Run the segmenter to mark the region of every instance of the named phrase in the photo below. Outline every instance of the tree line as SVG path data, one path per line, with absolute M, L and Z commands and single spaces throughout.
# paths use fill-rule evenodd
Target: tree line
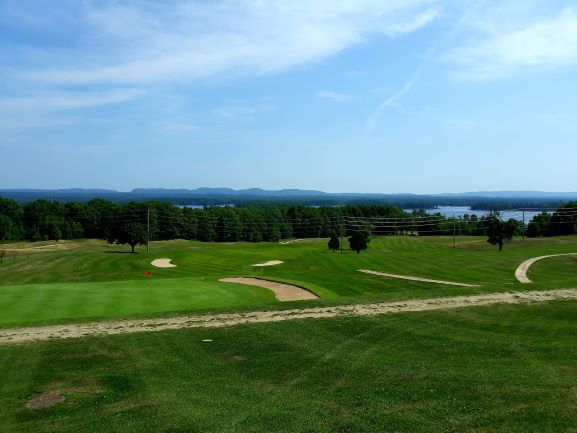
M 340 236 L 349 236 L 356 232 L 363 232 L 377 235 L 487 235 L 495 214 L 484 217 L 469 215 L 457 218 L 448 218 L 438 213 L 429 215 L 424 209 L 407 212 L 397 207 L 388 205 L 358 205 L 313 207 L 304 205 L 264 204 L 236 207 L 211 206 L 200 209 L 179 207 L 165 202 L 155 201 L 120 204 L 97 198 L 86 203 L 66 203 L 40 199 L 21 205 L 14 200 L 0 198 L 0 240 L 27 240 L 32 241 L 89 238 L 98 238 L 122 244 L 138 245 L 150 240 L 188 239 L 209 242 L 234 242 L 238 241 L 259 242 L 273 242 L 288 238 L 310 238 Z M 544 213 L 535 217 L 527 227 L 527 236 L 548 236 L 577 233 L 577 218 L 570 208 L 577 208 L 577 201 L 563 205 L 553 214 Z M 519 222 L 512 220 L 508 229 L 513 235 L 522 234 L 523 228 Z
M 101 238 L 111 242 L 128 243 L 125 238 L 137 238 L 137 244 L 150 240 L 188 239 L 209 242 L 233 242 L 237 241 L 260 242 L 273 242 L 287 238 L 305 238 L 328 237 L 332 234 L 346 230 L 344 218 L 405 218 L 407 213 L 393 206 L 375 205 L 332 207 L 311 207 L 303 205 L 262 205 L 246 207 L 225 207 L 211 206 L 199 209 L 175 206 L 169 203 L 156 201 L 119 204 L 97 198 L 86 203 L 69 203 L 40 199 L 21 205 L 14 200 L 0 198 L 0 240 L 27 240 L 32 241 L 89 238 Z
M 543 212 L 535 216 L 528 225 L 526 233 L 528 237 L 553 236 L 557 236 L 568 235 L 577 233 L 577 201 L 568 202 L 558 207 L 556 211 L 552 213 Z

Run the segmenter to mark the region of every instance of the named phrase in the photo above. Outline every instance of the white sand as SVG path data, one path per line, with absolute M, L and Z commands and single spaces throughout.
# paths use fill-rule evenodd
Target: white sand
M 161 259 L 156 259 L 151 262 L 151 265 L 160 268 L 172 268 L 177 266 L 173 264 L 171 262 L 172 259 L 163 258 Z
M 452 282 L 447 281 L 430 279 L 412 276 L 408 276 L 386 273 L 375 271 L 362 269 L 358 271 L 360 272 L 390 278 L 400 279 L 438 284 L 465 287 L 478 287 L 478 285 L 464 283 Z
M 283 263 L 283 261 L 277 260 L 276 260 L 267 261 L 267 262 L 251 265 L 254 267 L 264 267 L 278 265 Z
M 532 283 L 532 281 L 528 278 L 527 273 L 530 267 L 536 262 L 543 259 L 555 257 L 573 255 L 577 255 L 577 253 L 567 253 L 565 254 L 560 254 L 548 255 L 537 257 L 527 260 L 520 265 L 515 271 L 515 275 L 518 281 L 524 284 Z
M 285 245 L 297 242 L 303 241 L 305 239 L 293 239 L 295 240 L 283 241 L 285 242 L 280 242 L 280 244 Z
M 224 327 L 250 323 L 276 322 L 289 320 L 360 316 L 371 316 L 409 312 L 429 311 L 501 304 L 525 304 L 558 300 L 577 300 L 577 288 L 542 291 L 522 291 L 465 296 L 447 297 L 369 304 L 359 304 L 312 308 L 209 315 L 192 315 L 146 319 L 137 319 L 36 327 L 0 329 L 0 345 L 15 344 L 36 341 L 43 341 L 55 339 L 74 338 L 99 335 L 110 335 L 141 332 L 155 332 L 176 329 Z
M 225 278 L 218 280 L 222 282 L 242 284 L 260 287 L 268 289 L 274 292 L 276 299 L 283 302 L 288 301 L 305 300 L 318 299 L 318 296 L 300 287 L 268 280 L 257 278 L 235 277 L 233 278 Z

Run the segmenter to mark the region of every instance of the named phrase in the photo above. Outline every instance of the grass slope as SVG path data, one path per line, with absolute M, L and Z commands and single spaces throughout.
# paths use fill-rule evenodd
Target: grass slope
M 577 302 L 554 302 L 540 305 L 461 309 L 441 312 L 412 313 L 366 318 L 347 318 L 247 325 L 224 329 L 200 329 L 59 341 L 0 348 L 0 431 L 19 432 L 232 432 L 488 432 L 518 433 L 577 432 L 574 414 L 577 398 Z M 29 409 L 24 406 L 28 399 L 58 390 L 67 400 L 51 408 Z
M 552 259 L 537 263 L 529 275 L 535 282 L 531 287 L 518 285 L 514 277 L 514 270 L 524 260 L 536 256 L 577 251 L 577 237 L 515 241 L 506 245 L 503 253 L 485 242 L 485 238 L 459 237 L 457 248 L 452 248 L 452 238 L 383 237 L 373 239 L 368 250 L 358 255 L 349 251 L 343 254 L 328 252 L 325 239 L 304 241 L 285 245 L 262 243 L 211 244 L 185 241 L 155 242 L 150 253 L 126 254 L 127 248 L 109 245 L 95 240 L 41 245 L 35 249 L 29 244 L 17 245 L 22 249 L 14 261 L 11 254 L 0 267 L 0 326 L 14 326 L 23 324 L 190 310 L 281 307 L 267 290 L 217 282 L 219 278 L 242 275 L 254 276 L 295 283 L 313 291 L 322 298 L 311 305 L 440 296 L 492 291 L 535 288 L 574 287 L 577 261 Z M 480 289 L 445 287 L 432 284 L 382 278 L 357 272 L 360 268 L 436 279 L 481 284 Z M 179 267 L 167 269 L 150 267 L 151 259 L 169 257 Z M 251 265 L 272 259 L 284 260 L 282 265 L 255 269 Z M 144 273 L 152 269 L 154 281 L 150 290 Z

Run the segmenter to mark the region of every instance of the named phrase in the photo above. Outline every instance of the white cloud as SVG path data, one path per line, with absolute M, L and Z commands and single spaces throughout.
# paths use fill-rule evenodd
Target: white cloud
M 487 26 L 485 22 L 479 25 L 479 29 L 484 31 L 485 36 L 482 40 L 455 48 L 443 57 L 444 59 L 458 66 L 457 74 L 465 78 L 478 79 L 491 79 L 510 75 L 524 68 L 547 67 L 555 67 L 577 64 L 577 14 L 573 8 L 566 8 L 556 16 L 547 18 L 522 25 L 518 24 L 512 28 L 510 22 L 507 29 L 500 29 L 495 26 Z
M 419 14 L 412 19 L 408 21 L 395 24 L 390 27 L 387 32 L 390 36 L 395 36 L 415 31 L 427 25 L 435 19 L 440 16 L 440 12 L 436 9 L 429 9 L 424 12 Z
M 150 83 L 183 81 L 220 74 L 264 74 L 278 72 L 322 60 L 378 34 L 393 37 L 414 31 L 428 24 L 438 16 L 437 10 L 429 7 L 435 0 L 373 0 L 341 1 L 305 0 L 285 2 L 270 2 L 245 0 L 236 2 L 224 1 L 195 2 L 181 1 L 166 3 L 140 2 L 123 2 L 123 5 L 104 6 L 99 2 L 87 2 L 79 19 L 87 24 L 87 33 L 79 41 L 87 41 L 90 57 L 78 56 L 77 61 L 25 71 L 24 75 L 34 80 L 69 84 L 118 83 Z
M 429 48 L 422 59 L 418 66 L 410 77 L 410 78 L 406 80 L 402 87 L 392 95 L 383 101 L 371 115 L 367 118 L 366 122 L 367 130 L 372 131 L 375 127 L 378 119 L 387 108 L 392 107 L 399 107 L 398 102 L 397 101 L 402 98 L 405 94 L 409 93 L 420 76 L 422 70 L 436 51 L 436 45 L 434 42 Z
M 329 91 L 320 91 L 316 93 L 317 98 L 326 99 L 335 102 L 343 102 L 348 101 L 354 98 L 352 95 L 340 93 Z
M 374 130 L 377 121 L 385 109 L 394 106 L 400 98 L 410 91 L 414 84 L 416 77 L 413 77 L 406 82 L 401 89 L 391 96 L 382 102 L 372 114 L 368 118 L 366 122 L 368 131 Z
M 268 102 L 263 102 L 256 104 L 249 104 L 242 102 L 232 101 L 224 105 L 213 110 L 213 112 L 216 116 L 227 119 L 246 121 L 251 121 L 255 119 L 259 113 L 263 113 L 275 111 L 277 107 L 275 105 Z
M 111 91 L 93 92 L 54 92 L 22 97 L 8 97 L 0 98 L 0 132 L 5 131 L 16 132 L 39 128 L 66 127 L 81 124 L 100 124 L 110 121 L 105 119 L 90 117 L 74 112 L 79 110 L 129 102 L 144 93 L 133 89 L 116 89 Z
M 185 121 L 175 120 L 168 120 L 159 123 L 156 127 L 162 132 L 165 133 L 178 135 L 181 134 L 188 134 L 197 132 L 200 128 L 198 126 L 191 123 Z
M 134 99 L 142 94 L 140 90 L 126 89 L 119 89 L 98 93 L 83 92 L 85 93 L 72 92 L 52 93 L 26 97 L 10 97 L 0 98 L 0 112 L 9 112 L 7 113 L 21 112 L 26 113 L 32 111 L 50 112 L 57 111 L 73 110 L 126 102 Z

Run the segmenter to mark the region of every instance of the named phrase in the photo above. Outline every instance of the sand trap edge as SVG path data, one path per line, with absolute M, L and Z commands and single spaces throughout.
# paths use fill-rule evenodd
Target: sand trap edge
M 219 279 L 219 282 L 240 284 L 259 287 L 269 290 L 275 293 L 275 297 L 278 301 L 283 302 L 302 300 L 310 300 L 319 299 L 319 296 L 306 288 L 294 285 L 261 278 L 249 277 L 229 277 Z

